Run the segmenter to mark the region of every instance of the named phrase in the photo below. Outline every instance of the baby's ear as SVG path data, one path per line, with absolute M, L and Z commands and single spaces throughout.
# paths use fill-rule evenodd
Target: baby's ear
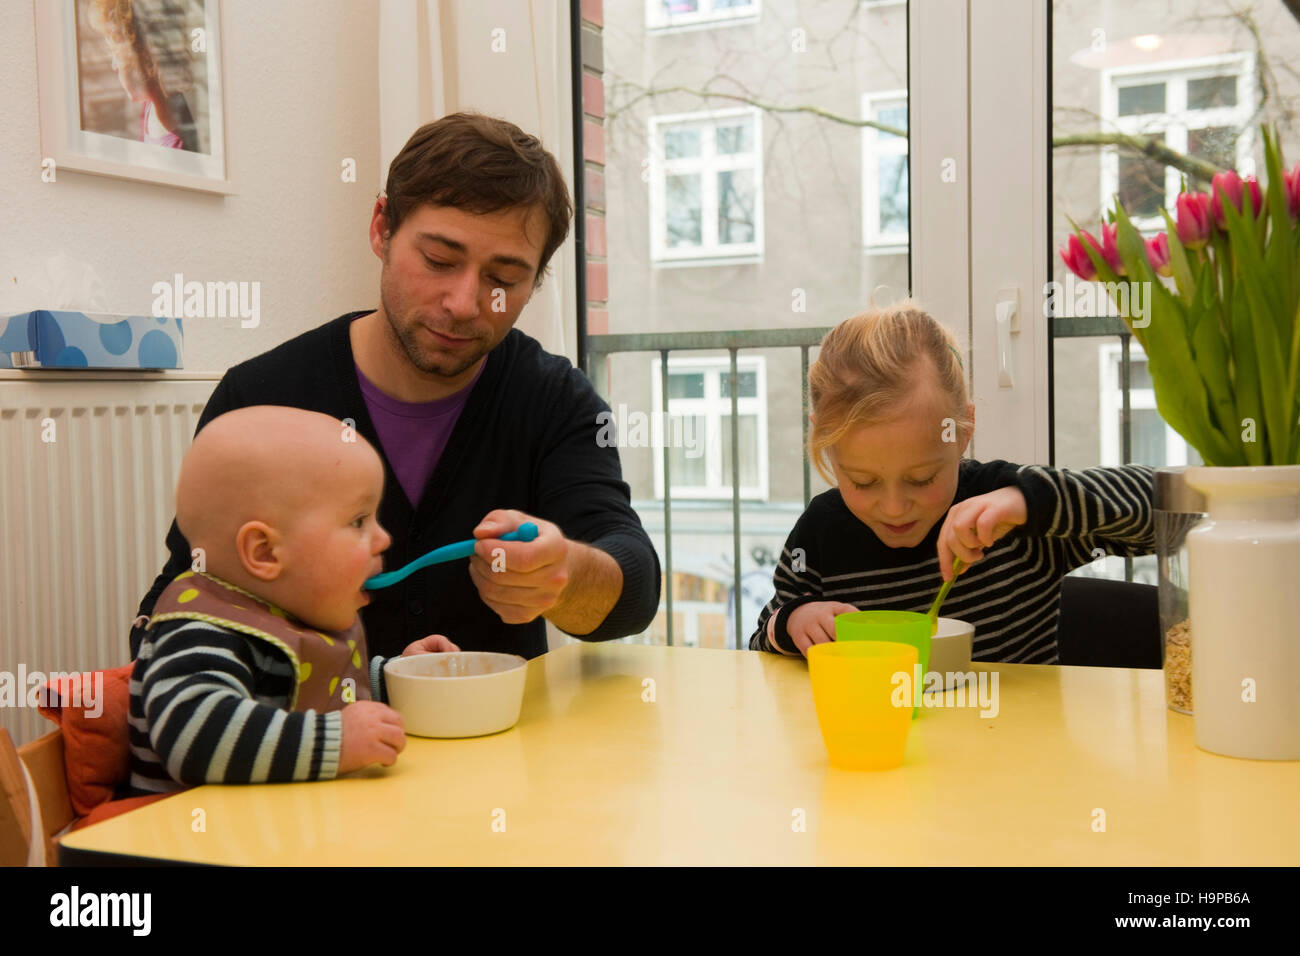
M 248 521 L 236 533 L 235 547 L 240 562 L 249 574 L 261 580 L 272 581 L 279 577 L 284 569 L 280 558 L 275 551 L 281 536 L 272 526 L 260 521 Z

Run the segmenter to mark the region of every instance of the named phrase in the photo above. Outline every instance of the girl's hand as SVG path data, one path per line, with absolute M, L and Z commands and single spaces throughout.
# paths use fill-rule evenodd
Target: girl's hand
M 458 652 L 460 648 L 443 635 L 434 634 L 426 637 L 407 646 L 402 653 L 402 656 L 407 656 L 432 652 Z
M 1027 506 L 1022 492 L 1016 487 L 1007 487 L 959 502 L 950 509 L 939 534 L 937 547 L 942 577 L 946 581 L 952 578 L 953 557 L 960 558 L 967 567 L 983 558 L 985 550 L 1016 527 L 1027 522 Z
M 787 621 L 787 631 L 801 654 L 806 657 L 809 647 L 814 644 L 832 642 L 835 638 L 834 618 L 837 614 L 857 612 L 858 608 L 842 602 L 826 601 L 804 604 L 791 613 Z

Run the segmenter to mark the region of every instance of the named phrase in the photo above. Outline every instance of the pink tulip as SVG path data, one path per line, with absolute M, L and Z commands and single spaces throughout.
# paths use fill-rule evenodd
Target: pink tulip
M 1213 193 L 1212 206 L 1216 223 L 1220 229 L 1226 229 L 1226 219 L 1223 212 L 1221 196 L 1226 197 L 1238 211 L 1243 211 L 1243 193 L 1246 188 L 1250 191 L 1252 215 L 1259 216 L 1262 206 L 1262 192 L 1255 176 L 1247 176 L 1244 180 L 1234 171 L 1230 171 L 1217 174 L 1212 178 L 1211 188 Z
M 1166 233 L 1161 233 L 1151 239 L 1146 240 L 1146 248 L 1148 260 L 1152 268 L 1158 275 L 1165 276 L 1172 275 L 1168 237 Z
M 1263 201 L 1262 190 L 1255 176 L 1246 176 L 1244 181 L 1250 192 L 1251 204 L 1252 211 L 1254 216 L 1258 217 L 1261 213 L 1263 209 Z
M 1112 271 L 1121 276 L 1125 275 L 1126 271 L 1117 247 L 1117 226 L 1103 223 L 1102 228 L 1102 254 Z
M 1091 281 L 1096 278 L 1097 272 L 1082 243 L 1076 235 L 1072 235 L 1068 238 L 1067 245 L 1059 250 L 1061 256 L 1066 266 L 1083 281 Z M 1096 241 L 1090 234 L 1084 232 L 1093 248 L 1097 248 Z
M 1179 240 L 1185 248 L 1198 249 L 1206 245 L 1212 233 L 1211 204 L 1210 197 L 1204 193 L 1180 193 L 1176 201 L 1176 232 Z
M 1215 222 L 1220 229 L 1226 229 L 1226 221 L 1223 210 L 1223 201 L 1225 197 L 1237 210 L 1241 209 L 1243 186 L 1242 181 L 1236 172 L 1230 170 L 1226 172 L 1216 174 L 1212 177 L 1211 188 L 1211 207 Z
M 1300 162 L 1292 170 L 1283 172 L 1284 188 L 1288 203 L 1290 213 L 1293 218 L 1300 218 Z

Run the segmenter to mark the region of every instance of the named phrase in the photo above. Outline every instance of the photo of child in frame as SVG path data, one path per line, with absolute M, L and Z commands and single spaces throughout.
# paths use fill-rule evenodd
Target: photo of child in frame
M 162 147 L 200 153 L 209 153 L 206 54 L 194 51 L 196 33 L 206 21 L 205 0 L 76 0 L 78 88 L 82 129 Z

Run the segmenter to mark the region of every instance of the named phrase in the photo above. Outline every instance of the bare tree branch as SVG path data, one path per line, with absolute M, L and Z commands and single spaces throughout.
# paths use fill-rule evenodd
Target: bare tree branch
M 851 118 L 814 106 L 786 106 L 764 102 L 751 95 L 733 94 L 679 86 L 656 88 L 644 88 L 631 83 L 623 84 L 638 90 L 638 94 L 606 114 L 611 120 L 644 98 L 677 93 L 684 93 L 703 98 L 718 98 L 746 104 L 773 113 L 804 113 L 856 128 L 873 128 L 888 134 L 906 138 L 907 130 L 873 120 Z
M 1213 163 L 1201 158 L 1186 155 L 1168 147 L 1155 137 L 1134 136 L 1118 132 L 1096 132 L 1075 134 L 1055 137 L 1052 142 L 1053 148 L 1116 146 L 1147 157 L 1180 170 L 1195 178 L 1208 181 L 1216 174 L 1225 170 Z
M 1136 136 L 1118 132 L 1095 132 L 1054 137 L 1052 148 L 1114 146 L 1176 168 L 1193 178 L 1207 181 L 1224 169 L 1207 160 L 1186 155 L 1167 146 L 1156 137 Z M 647 89 L 627 82 L 622 84 L 638 90 L 637 94 L 607 114 L 611 120 L 644 98 L 682 92 L 702 98 L 720 98 L 753 106 L 772 113 L 804 113 L 856 128 L 873 128 L 892 135 L 907 137 L 906 130 L 873 120 L 851 118 L 814 106 L 785 106 L 764 102 L 754 96 L 678 86 Z

